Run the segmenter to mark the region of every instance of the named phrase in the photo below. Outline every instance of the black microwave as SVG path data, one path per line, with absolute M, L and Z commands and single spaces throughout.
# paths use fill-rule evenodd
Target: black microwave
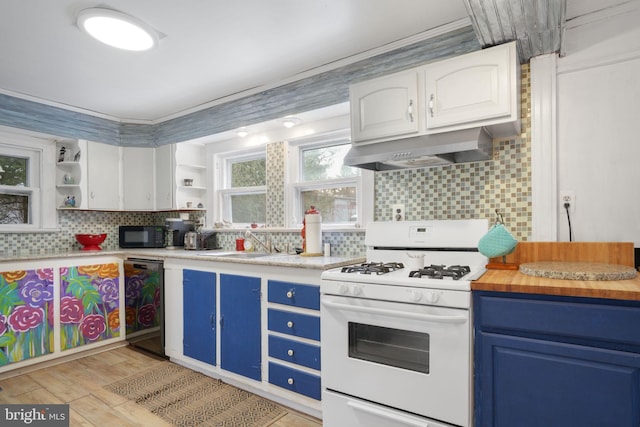
M 120 248 L 161 248 L 166 246 L 165 240 L 166 228 L 163 226 L 119 226 L 119 244 Z

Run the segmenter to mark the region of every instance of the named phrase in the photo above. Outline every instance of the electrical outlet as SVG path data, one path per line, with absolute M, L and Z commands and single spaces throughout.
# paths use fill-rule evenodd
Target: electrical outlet
M 566 190 L 561 190 L 559 194 L 560 194 L 560 209 L 562 212 L 566 212 L 565 206 L 564 208 L 565 203 L 569 203 L 569 212 L 574 214 L 576 207 L 576 200 L 574 191 Z
M 405 216 L 405 208 L 404 204 L 394 204 L 392 207 L 392 216 L 394 221 L 403 221 L 406 219 Z

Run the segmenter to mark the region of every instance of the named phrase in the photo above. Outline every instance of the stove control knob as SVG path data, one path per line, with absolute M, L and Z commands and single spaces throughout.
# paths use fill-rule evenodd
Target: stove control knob
M 361 286 L 353 286 L 352 290 L 352 294 L 355 296 L 357 296 L 361 295 L 363 291 Z
M 419 302 L 422 298 L 423 294 L 419 291 L 415 291 L 415 290 L 410 292 L 410 300 L 413 302 Z
M 339 286 L 339 290 L 340 294 L 341 294 L 345 295 L 349 293 L 349 288 L 347 284 L 343 283 L 342 282 Z
M 431 304 L 435 303 L 439 300 L 439 296 L 437 293 L 433 292 L 429 292 L 426 294 L 426 298 L 427 302 L 431 303 Z

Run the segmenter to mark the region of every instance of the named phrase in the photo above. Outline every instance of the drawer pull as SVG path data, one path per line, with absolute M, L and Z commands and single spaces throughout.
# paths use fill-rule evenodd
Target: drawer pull
M 289 299 L 293 298 L 294 294 L 294 291 L 290 290 L 291 291 L 287 291 L 286 295 Z
M 289 385 L 293 385 L 294 383 L 294 379 L 292 378 L 288 378 L 287 382 Z
M 292 321 L 288 321 L 287 323 L 287 327 L 289 328 L 293 328 L 293 324 L 294 325 Z
M 287 352 L 288 356 L 290 356 L 290 357 L 294 355 L 294 351 L 293 349 L 289 349 Z

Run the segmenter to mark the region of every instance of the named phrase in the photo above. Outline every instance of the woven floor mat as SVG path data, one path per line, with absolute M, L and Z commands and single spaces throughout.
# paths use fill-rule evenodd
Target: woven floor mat
M 218 380 L 170 362 L 166 362 L 155 367 L 105 386 L 105 389 L 135 402 L 166 421 L 177 426 L 265 427 L 287 414 L 286 409 L 266 399 Z

